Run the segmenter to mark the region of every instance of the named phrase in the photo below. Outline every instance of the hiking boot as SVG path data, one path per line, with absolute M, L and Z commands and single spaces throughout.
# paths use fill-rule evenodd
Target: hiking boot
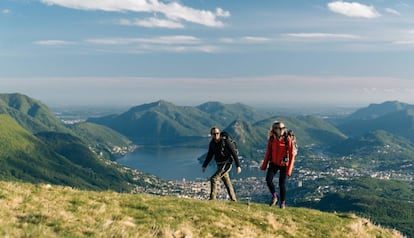
M 286 205 L 285 201 L 282 201 L 280 204 L 280 208 L 283 209 L 287 206 Z
M 276 195 L 277 196 L 273 196 L 271 203 L 270 202 L 269 206 L 273 206 L 277 204 L 278 200 L 278 196 Z

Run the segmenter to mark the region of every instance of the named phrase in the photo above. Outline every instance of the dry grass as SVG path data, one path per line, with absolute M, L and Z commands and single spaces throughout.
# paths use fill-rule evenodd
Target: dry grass
M 5 182 L 0 182 L 0 236 L 5 237 L 155 237 L 175 238 L 180 237 L 297 237 L 402 237 L 398 232 L 381 228 L 372 224 L 368 220 L 359 218 L 351 214 L 332 214 L 304 208 L 288 208 L 283 210 L 263 204 L 247 203 L 233 203 L 225 201 L 205 201 L 172 197 L 160 197 L 143 194 L 121 194 L 109 191 L 105 192 L 82 191 L 65 187 Z

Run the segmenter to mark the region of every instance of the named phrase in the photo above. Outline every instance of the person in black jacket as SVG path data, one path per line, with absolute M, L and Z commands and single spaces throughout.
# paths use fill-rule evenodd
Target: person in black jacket
M 217 171 L 212 175 L 210 179 L 211 185 L 210 200 L 215 200 L 217 192 L 216 188 L 217 186 L 217 182 L 220 178 L 222 180 L 232 201 L 237 201 L 235 193 L 229 176 L 229 171 L 231 170 L 233 161 L 234 159 L 237 169 L 238 175 L 241 171 L 240 163 L 236 152 L 233 144 L 226 140 L 220 137 L 220 131 L 218 127 L 211 127 L 210 132 L 212 138 L 209 144 L 209 148 L 207 156 L 202 166 L 202 172 L 204 172 L 207 166 L 214 156 L 217 166 Z

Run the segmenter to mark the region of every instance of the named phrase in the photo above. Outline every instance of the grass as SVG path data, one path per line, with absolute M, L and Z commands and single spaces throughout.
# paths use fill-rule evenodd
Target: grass
M 213 201 L 168 197 L 153 196 L 146 194 L 123 194 L 110 191 L 100 192 L 75 190 L 69 187 L 55 186 L 41 184 L 37 185 L 13 182 L 0 182 L 0 236 L 5 237 L 385 237 L 403 237 L 396 231 L 382 228 L 371 224 L 368 220 L 360 218 L 352 214 L 334 213 L 326 213 L 310 209 L 289 207 L 283 210 L 263 204 L 241 202 L 236 204 L 225 200 Z

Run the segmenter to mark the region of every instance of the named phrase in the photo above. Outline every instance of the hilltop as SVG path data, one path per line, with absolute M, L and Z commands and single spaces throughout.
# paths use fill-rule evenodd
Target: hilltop
M 276 207 L 270 208 L 267 204 L 249 203 L 233 203 L 226 201 L 208 201 L 170 197 L 163 197 L 144 194 L 123 194 L 110 191 L 98 192 L 72 189 L 71 187 L 55 186 L 44 184 L 37 185 L 13 182 L 0 182 L 0 213 L 3 214 L 0 219 L 0 236 L 7 237 L 164 237 L 403 237 L 396 231 L 382 228 L 373 224 L 369 221 L 349 213 L 327 213 L 310 209 L 289 207 L 283 210 Z

